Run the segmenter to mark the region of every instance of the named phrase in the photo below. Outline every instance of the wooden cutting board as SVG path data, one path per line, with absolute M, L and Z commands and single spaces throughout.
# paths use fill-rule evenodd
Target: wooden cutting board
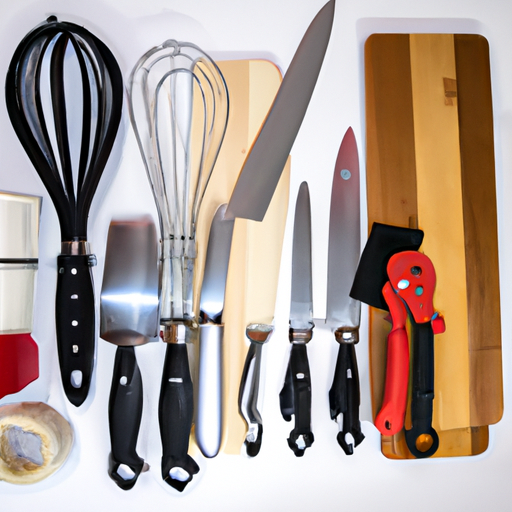
M 369 229 L 374 221 L 405 227 L 418 227 L 426 233 L 420 250 L 431 257 L 438 279 L 433 305 L 446 317 L 446 332 L 435 337 L 435 393 L 433 422 L 441 440 L 437 456 L 476 454 L 486 449 L 488 436 L 487 425 L 499 422 L 503 410 L 497 220 L 489 53 L 487 41 L 478 35 L 425 34 L 374 34 L 368 38 L 365 48 L 367 149 L 367 189 Z M 378 412 L 382 398 L 385 369 L 385 343 L 388 327 L 382 311 L 371 309 L 370 341 L 373 411 Z M 383 451 L 387 456 L 404 458 L 409 456 L 400 434 L 395 439 L 383 438 Z
M 225 323 L 224 338 L 224 423 L 222 451 L 226 453 L 239 454 L 245 440 L 246 426 L 238 411 L 238 394 L 242 371 L 249 344 L 245 334 L 246 326 L 251 323 L 273 323 L 281 253 L 288 207 L 290 162 L 288 161 L 264 219 L 260 222 L 236 218 L 232 244 L 223 317 Z M 198 260 L 194 296 L 199 297 L 210 223 L 218 205 L 229 201 L 232 191 L 249 150 L 263 122 L 281 83 L 282 77 L 277 67 L 269 61 L 261 60 L 217 61 L 227 83 L 230 99 L 229 119 L 226 133 L 204 200 L 198 225 Z

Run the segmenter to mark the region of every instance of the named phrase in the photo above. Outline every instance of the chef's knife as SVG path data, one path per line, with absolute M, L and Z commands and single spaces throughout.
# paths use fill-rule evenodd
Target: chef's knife
M 223 219 L 228 205 L 222 204 L 217 210 L 213 219 L 210 231 L 206 256 L 205 268 L 201 290 L 200 305 L 201 323 L 199 337 L 199 349 L 198 404 L 195 428 L 195 435 L 197 443 L 204 456 L 211 458 L 218 454 L 222 438 L 222 380 L 223 338 L 224 326 L 222 317 L 234 221 Z
M 311 249 L 311 226 L 309 189 L 307 183 L 303 182 L 300 186 L 296 204 L 293 239 L 292 274 L 289 339 L 292 345 L 284 385 L 279 395 L 281 412 L 285 421 L 290 421 L 293 414 L 295 418 L 295 427 L 290 433 L 288 444 L 296 456 L 303 456 L 305 449 L 312 445 L 314 438 L 311 428 L 311 383 L 306 344 L 311 340 L 314 326 L 313 319 Z
M 320 71 L 331 32 L 334 14 L 335 0 L 330 0 L 319 12 L 310 24 L 297 49 L 260 131 L 250 150 L 236 184 L 229 203 L 226 217 L 237 217 L 261 221 L 264 217 L 303 119 L 315 86 Z
M 352 128 L 349 127 L 342 141 L 336 161 L 332 186 L 329 233 L 326 324 L 333 329 L 335 338 L 339 345 L 339 350 L 333 382 L 329 395 L 331 418 L 340 423 L 340 430 L 337 437 L 338 442 L 347 455 L 352 454 L 354 447 L 361 443 L 364 438 L 359 419 L 360 391 L 355 346 L 359 340 L 360 302 L 350 297 L 350 291 L 359 260 L 360 250 L 360 216 L 359 165 L 357 145 Z

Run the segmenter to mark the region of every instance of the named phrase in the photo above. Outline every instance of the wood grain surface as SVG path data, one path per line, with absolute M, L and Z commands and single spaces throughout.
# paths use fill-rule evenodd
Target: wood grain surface
M 437 456 L 469 455 L 479 453 L 487 447 L 488 425 L 499 421 L 502 411 L 501 337 L 500 332 L 498 254 L 491 97 L 488 47 L 484 37 L 472 35 L 427 34 L 374 34 L 367 41 L 365 48 L 367 145 L 367 189 L 369 229 L 374 221 L 406 227 L 418 227 L 426 233 L 421 250 L 431 258 L 436 269 L 437 281 L 434 305 L 445 317 L 447 330 L 435 338 L 435 392 L 433 425 L 439 433 L 441 441 Z M 371 310 L 370 341 L 373 405 L 375 414 L 378 410 L 382 398 L 385 361 L 385 335 L 388 328 L 381 312 Z M 383 453 L 392 458 L 410 458 L 401 434 L 393 438 L 383 438 Z
M 239 454 L 245 438 L 246 426 L 238 411 L 238 394 L 241 375 L 249 343 L 244 332 L 249 323 L 273 323 L 282 246 L 288 205 L 290 164 L 288 160 L 263 222 L 236 219 L 232 243 L 223 317 L 225 323 L 224 334 L 224 406 L 223 413 L 224 419 L 223 440 L 221 450 L 225 453 Z M 208 236 L 208 228 L 218 205 L 228 201 L 245 159 L 278 90 L 282 77 L 277 67 L 269 61 L 261 60 L 218 61 L 227 84 L 230 97 L 230 111 L 226 135 L 205 196 L 198 225 L 202 227 L 198 235 L 198 270 L 195 285 L 195 296 L 199 296 Z M 197 350 L 193 350 L 192 360 L 197 357 Z

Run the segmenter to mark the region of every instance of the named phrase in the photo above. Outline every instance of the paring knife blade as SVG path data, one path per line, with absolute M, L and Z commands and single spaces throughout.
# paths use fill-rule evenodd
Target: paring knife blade
M 338 442 L 347 455 L 353 454 L 353 448 L 364 439 L 359 419 L 360 391 L 355 346 L 359 339 L 358 331 L 360 320 L 360 302 L 350 297 L 350 291 L 360 256 L 360 212 L 359 165 L 357 145 L 352 128 L 348 128 L 341 144 L 335 166 L 332 189 L 329 230 L 327 299 L 326 324 L 333 329 L 335 337 L 339 344 L 339 350 L 333 382 L 329 395 L 331 418 L 336 421 L 340 421 L 343 414 L 341 429 L 337 436 Z
M 303 456 L 305 449 L 312 445 L 314 438 L 311 428 L 311 383 L 306 344 L 311 340 L 314 326 L 313 319 L 311 245 L 311 222 L 309 189 L 307 183 L 303 182 L 300 186 L 296 204 L 293 240 L 292 274 L 289 339 L 292 344 L 284 385 L 280 393 L 280 406 L 283 417 L 286 421 L 290 421 L 293 414 L 295 418 L 295 427 L 290 433 L 287 443 L 297 457 Z
M 203 455 L 210 458 L 217 455 L 221 447 L 223 425 L 222 416 L 222 382 L 223 336 L 224 326 L 222 319 L 232 237 L 234 225 L 234 220 L 226 220 L 225 215 L 227 204 L 222 204 L 217 210 L 212 222 L 208 243 L 203 281 L 201 290 L 200 307 L 202 322 L 200 326 L 199 343 L 198 407 L 195 428 L 195 435 L 197 443 Z
M 335 0 L 330 0 L 319 12 L 311 23 L 301 41 L 286 73 L 269 112 L 255 141 L 245 161 L 229 202 L 226 218 L 237 217 L 260 221 L 264 218 L 287 159 L 301 125 L 318 78 L 330 36 L 334 16 Z

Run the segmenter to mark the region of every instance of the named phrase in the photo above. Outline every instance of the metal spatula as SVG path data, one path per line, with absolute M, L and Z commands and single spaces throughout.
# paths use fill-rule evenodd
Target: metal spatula
M 109 423 L 111 443 L 111 453 L 109 459 L 109 474 L 121 489 L 127 490 L 133 487 L 141 471 L 147 469 L 145 462 L 136 452 L 136 447 L 142 412 L 142 380 L 135 354 L 134 346 L 144 344 L 157 336 L 159 327 L 158 274 L 158 246 L 155 227 L 151 218 L 146 216 L 131 221 L 112 221 L 109 230 L 101 298 L 101 321 L 100 334 L 103 339 L 118 346 L 116 354 L 109 404 Z

